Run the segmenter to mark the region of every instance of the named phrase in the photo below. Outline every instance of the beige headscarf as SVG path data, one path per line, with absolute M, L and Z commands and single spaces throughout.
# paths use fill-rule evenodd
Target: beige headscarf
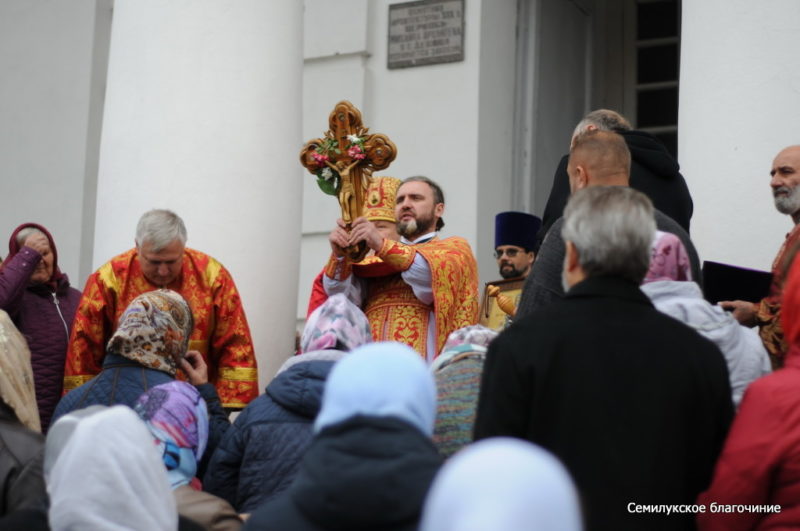
M 174 376 L 177 371 L 179 360 L 184 357 L 194 325 L 192 313 L 188 304 L 179 293 L 165 289 L 142 293 L 132 301 L 120 317 L 118 327 L 107 346 L 108 351 L 138 362 L 146 367 L 162 371 Z
M 25 339 L 15 326 L 6 312 L 0 309 L 0 397 L 15 413 L 17 417 L 23 425 L 37 432 L 41 432 L 41 426 L 35 394 L 31 362 L 31 355 Z

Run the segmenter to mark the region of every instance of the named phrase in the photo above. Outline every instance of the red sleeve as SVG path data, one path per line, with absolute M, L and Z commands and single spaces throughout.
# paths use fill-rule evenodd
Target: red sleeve
M 113 327 L 113 295 L 102 282 L 99 271 L 92 274 L 88 279 L 74 318 L 70 339 L 66 356 L 64 378 L 64 393 L 69 391 L 81 385 L 100 372 L 105 352 L 105 344 Z
M 753 529 L 759 520 L 766 515 L 759 513 L 711 513 L 711 503 L 744 505 L 769 503 L 771 493 L 774 488 L 773 479 L 789 446 L 793 444 L 786 435 L 787 427 L 798 425 L 786 417 L 787 411 L 779 406 L 775 399 L 777 395 L 773 387 L 779 374 L 773 374 L 755 382 L 748 388 L 731 428 L 716 466 L 712 482 L 708 490 L 698 496 L 698 503 L 706 505 L 706 513 L 697 514 L 698 528 L 702 531 L 716 530 L 725 531 Z M 795 412 L 792 417 L 799 416 Z
M 323 276 L 326 270 L 322 270 L 315 278 L 312 285 L 312 289 L 308 305 L 307 314 L 306 318 L 308 318 L 315 309 L 323 304 L 327 300 L 328 296 L 324 289 L 323 280 Z

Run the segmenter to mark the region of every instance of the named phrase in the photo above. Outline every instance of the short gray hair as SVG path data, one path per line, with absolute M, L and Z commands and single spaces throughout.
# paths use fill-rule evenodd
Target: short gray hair
M 24 243 L 28 237 L 34 234 L 40 234 L 43 236 L 47 237 L 42 231 L 35 227 L 28 226 L 22 229 L 17 233 L 16 238 L 16 242 L 20 247 L 24 245 Z
M 592 186 L 579 191 L 572 195 L 565 209 L 562 236 L 564 240 L 572 242 L 577 250 L 580 265 L 588 277 L 607 275 L 625 278 L 637 284 L 641 283 L 648 271 L 651 253 L 651 246 L 656 230 L 653 205 L 648 197 L 632 188 L 620 186 Z
M 142 215 L 137 225 L 135 242 L 140 246 L 145 242 L 150 242 L 153 252 L 159 252 L 171 243 L 177 240 L 184 246 L 187 240 L 187 232 L 183 220 L 176 214 L 170 210 L 158 209 L 154 209 L 149 211 Z
M 630 122 L 623 116 L 617 112 L 609 109 L 597 109 L 587 114 L 577 125 L 573 133 L 573 138 L 584 132 L 588 126 L 593 125 L 598 129 L 604 131 L 620 132 L 627 131 L 632 129 Z

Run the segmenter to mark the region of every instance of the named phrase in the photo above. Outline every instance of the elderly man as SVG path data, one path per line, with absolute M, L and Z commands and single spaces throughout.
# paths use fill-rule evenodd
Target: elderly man
M 769 295 L 756 304 L 744 301 L 723 301 L 719 303 L 724 309 L 733 310 L 733 315 L 740 323 L 750 327 L 758 325 L 761 338 L 769 354 L 774 369 L 782 367 L 787 348 L 780 319 L 781 303 L 785 274 L 800 244 L 800 177 L 800 144 L 783 149 L 774 159 L 770 173 L 775 206 L 780 213 L 791 216 L 794 226 L 788 234 L 772 265 L 773 277 Z
M 587 114 L 577 125 L 573 133 L 572 142 L 579 135 L 588 131 L 596 130 L 616 132 L 622 136 L 630 151 L 632 160 L 630 175 L 630 186 L 646 194 L 651 200 L 656 208 L 674 220 L 688 233 L 693 209 L 693 202 L 685 180 L 680 172 L 678 163 L 657 138 L 649 133 L 642 131 L 634 130 L 626 118 L 613 110 L 605 109 L 597 109 Z M 561 160 L 555 174 L 551 191 L 544 213 L 543 225 L 540 240 L 561 215 L 570 193 L 567 168 L 569 156 L 565 155 Z
M 629 186 L 631 162 L 630 152 L 623 138 L 616 133 L 598 130 L 593 130 L 576 136 L 571 149 L 568 167 L 570 189 L 573 193 L 584 188 L 595 186 Z M 561 218 L 553 224 L 540 248 L 539 253 L 531 272 L 526 279 L 516 316 L 517 320 L 529 313 L 542 308 L 563 296 L 564 292 L 561 280 L 561 269 L 564 258 L 564 245 L 561 235 L 564 220 Z M 671 218 L 655 209 L 655 220 L 659 230 L 674 234 L 679 237 L 687 250 L 692 268 L 692 278 L 696 280 L 701 278 L 700 262 L 696 251 L 687 233 Z
M 169 210 L 151 210 L 143 215 L 138 223 L 134 248 L 110 260 L 88 278 L 76 315 L 67 355 L 64 383 L 65 392 L 78 387 L 100 372 L 107 342 L 114 332 L 120 317 L 129 303 L 140 294 L 161 288 L 168 288 L 181 294 L 188 301 L 195 319 L 195 326 L 190 338 L 189 348 L 200 352 L 209 366 L 209 379 L 216 387 L 224 407 L 239 410 L 258 395 L 256 361 L 249 329 L 238 291 L 229 272 L 215 259 L 201 252 L 185 247 L 187 233 L 182 219 Z
M 584 500 L 587 530 L 693 529 L 693 514 L 635 514 L 636 505 L 691 504 L 707 485 L 733 414 L 726 362 L 717 347 L 687 326 L 659 312 L 638 288 L 648 269 L 655 228 L 652 204 L 643 194 L 627 187 L 599 186 L 576 192 L 568 204 L 561 229 L 566 248 L 562 271 L 566 297 L 517 321 L 489 345 L 482 382 L 475 428 L 476 439 L 506 435 L 530 440 L 553 452 L 568 468 Z
M 386 238 L 370 221 L 362 217 L 355 220 L 349 234 L 341 218 L 329 236 L 332 252 L 323 281 L 327 294 L 344 292 L 356 304 L 364 308 L 376 341 L 390 340 L 405 343 L 430 361 L 440 352 L 449 334 L 454 330 L 476 323 L 478 318 L 477 285 L 477 264 L 467 240 L 457 237 L 438 239 L 438 232 L 443 226 L 444 196 L 440 187 L 429 178 L 418 176 L 405 179 L 397 190 L 395 209 L 400 242 Z M 353 264 L 345 256 L 343 248 L 364 240 L 382 262 L 384 271 L 374 277 L 360 278 L 352 275 Z
M 522 278 L 527 276 L 535 259 L 535 255 L 537 248 L 536 236 L 542 222 L 537 216 L 521 212 L 509 211 L 498 213 L 495 218 L 495 257 L 498 263 L 499 273 L 503 279 Z

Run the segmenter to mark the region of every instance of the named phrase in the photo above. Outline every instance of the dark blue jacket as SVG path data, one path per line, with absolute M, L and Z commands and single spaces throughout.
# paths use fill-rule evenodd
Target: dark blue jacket
M 132 408 L 141 394 L 155 386 L 173 381 L 175 378 L 164 372 L 146 367 L 136 362 L 113 353 L 106 353 L 101 372 L 89 381 L 64 395 L 56 407 L 51 423 L 56 422 L 59 417 L 72 411 L 95 405 L 111 406 L 121 404 Z M 205 454 L 198 466 L 198 477 L 202 479 L 214 450 L 230 426 L 227 416 L 221 405 L 219 397 L 213 384 L 207 383 L 195 387 L 206 402 L 209 415 L 209 437 Z
M 296 475 L 299 463 L 312 438 L 312 424 L 320 408 L 325 381 L 334 362 L 317 360 L 298 363 L 276 376 L 266 389 L 265 393 L 250 403 L 237 418 L 216 450 L 204 480 L 204 490 L 227 500 L 241 513 L 250 512 L 288 487 Z

